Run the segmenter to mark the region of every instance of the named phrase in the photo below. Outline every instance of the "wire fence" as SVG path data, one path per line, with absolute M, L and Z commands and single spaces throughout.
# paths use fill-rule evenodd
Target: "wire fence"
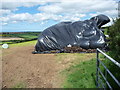
M 111 78 L 117 86 L 117 88 L 120 88 L 120 82 L 118 80 L 113 74 L 107 67 L 104 63 L 104 62 L 105 61 L 101 59 L 100 61 L 100 54 L 101 54 L 106 58 L 108 58 L 104 60 L 108 60 L 111 62 L 116 66 L 118 67 L 116 68 L 120 68 L 120 63 L 119 63 L 115 60 L 109 56 L 101 50 L 97 48 L 97 53 L 96 51 L 97 56 L 96 54 L 97 61 L 97 65 L 96 80 L 96 84 L 97 88 L 108 88 L 112 89 L 113 87 L 113 86 L 109 80 L 108 79 L 108 74 L 110 76 L 110 80 Z M 104 73 L 103 71 L 104 69 Z M 120 79 L 120 76 L 119 77 Z

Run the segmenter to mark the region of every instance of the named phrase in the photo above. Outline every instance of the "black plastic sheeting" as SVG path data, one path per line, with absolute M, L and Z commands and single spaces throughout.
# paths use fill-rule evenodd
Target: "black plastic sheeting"
M 65 47 L 70 46 L 79 46 L 84 49 L 92 49 L 101 48 L 105 47 L 105 36 L 102 29 L 100 29 L 102 25 L 103 25 L 109 22 L 110 20 L 107 16 L 103 15 L 100 15 L 96 16 L 91 18 L 91 19 L 83 21 L 69 22 L 62 22 L 52 26 L 46 29 L 39 35 L 37 43 L 35 47 L 35 51 L 38 52 L 48 51 L 55 50 L 63 50 Z

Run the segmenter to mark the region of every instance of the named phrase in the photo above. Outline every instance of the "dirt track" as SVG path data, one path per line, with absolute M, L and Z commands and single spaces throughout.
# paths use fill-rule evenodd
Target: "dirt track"
M 58 76 L 59 68 L 55 60 L 54 54 L 31 54 L 32 51 L 34 46 L 25 46 L 24 48 L 22 47 L 17 47 L 11 48 L 4 50 L 3 51 L 3 56 L 2 60 L 3 62 L 2 66 L 3 66 L 2 70 L 3 76 L 3 87 L 9 88 L 10 87 L 15 87 L 20 84 L 20 85 L 22 84 L 26 86 L 24 87 L 31 88 L 55 88 L 60 87 L 59 78 L 56 76 Z

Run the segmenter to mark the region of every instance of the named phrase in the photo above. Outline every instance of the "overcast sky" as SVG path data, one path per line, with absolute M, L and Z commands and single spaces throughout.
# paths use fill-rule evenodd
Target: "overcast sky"
M 4 0 L 0 1 L 2 5 L 1 6 L 3 7 L 0 7 L 0 21 L 1 31 L 5 32 L 9 32 L 28 31 L 42 31 L 46 28 L 62 21 L 75 21 L 88 19 L 99 14 L 104 14 L 110 17 L 111 18 L 116 18 L 118 13 L 116 9 L 117 9 L 117 2 L 120 0 Z

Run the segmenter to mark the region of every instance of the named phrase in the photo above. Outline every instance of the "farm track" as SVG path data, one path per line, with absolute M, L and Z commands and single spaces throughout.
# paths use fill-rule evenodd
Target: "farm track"
M 3 60 L 2 67 L 2 71 L 3 87 L 7 88 L 14 87 L 22 83 L 28 88 L 54 88 L 61 87 L 58 85 L 60 84 L 56 82 L 57 80 L 59 81 L 56 76 L 58 72 L 59 67 L 58 66 L 55 60 L 54 54 L 31 54 L 31 53 L 33 50 L 34 46 L 27 46 L 23 47 L 15 47 L 4 50 L 3 50 L 2 54 L 3 52 L 2 62 Z
M 60 72 L 65 69 L 69 67 L 74 61 L 75 55 L 73 54 L 68 55 L 63 61 L 58 61 L 57 59 L 59 54 L 32 54 L 31 52 L 33 51 L 34 47 L 33 45 L 28 45 L 30 46 L 20 46 L 10 47 L 12 48 L 2 50 L 2 85 L 3 88 L 10 88 L 17 87 L 21 85 L 21 87 L 30 88 L 60 88 L 62 85 L 65 77 L 60 75 Z M 89 60 L 95 56 L 92 54 L 88 54 L 87 56 L 87 60 Z

